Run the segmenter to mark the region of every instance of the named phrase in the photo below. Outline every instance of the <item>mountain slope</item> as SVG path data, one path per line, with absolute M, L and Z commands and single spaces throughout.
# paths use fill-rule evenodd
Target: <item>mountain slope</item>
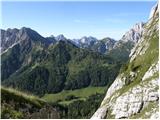
M 26 48 L 27 44 L 24 45 L 23 42 L 26 43 L 25 40 L 15 45 L 2 54 L 2 85 L 15 88 L 19 90 L 35 94 L 43 98 L 52 104 L 57 104 L 55 106 L 60 114 L 60 118 L 90 118 L 95 111 L 98 107 L 104 95 L 105 89 L 108 88 L 118 74 L 121 64 L 109 56 L 105 55 L 95 52 L 84 49 L 79 48 L 67 40 L 57 42 L 46 47 L 41 44 L 34 42 L 30 39 L 30 45 Z M 60 98 L 56 99 L 55 97 L 57 94 L 64 97 L 62 99 Z M 81 94 L 81 96 L 78 96 L 73 93 Z M 64 96 L 63 94 L 64 92 L 68 93 Z M 48 96 L 52 96 L 49 101 Z M 89 105 L 93 107 L 85 108 Z M 76 106 L 80 109 L 75 110 Z M 97 91 L 102 88 L 101 92 Z M 96 86 L 104 86 L 99 88 Z
M 58 111 L 53 107 L 37 97 L 14 90 L 15 89 L 1 87 L 1 118 L 4 119 L 11 119 L 9 118 L 16 119 L 45 119 L 56 119 L 60 118 Z
M 42 95 L 45 93 L 53 93 L 62 91 L 64 89 L 76 89 L 83 88 L 89 86 L 106 86 L 110 85 L 115 78 L 118 73 L 121 63 L 116 63 L 115 60 L 108 56 L 100 55 L 99 53 L 91 52 L 87 50 L 79 48 L 73 44 L 69 41 L 59 41 L 59 42 L 46 48 L 38 44 L 34 44 L 34 47 L 30 47 L 30 50 L 26 49 L 26 46 L 22 46 L 18 44 L 13 47 L 6 52 L 2 54 L 2 84 L 6 86 L 11 86 L 20 89 L 29 91 L 35 94 Z M 114 71 L 111 75 L 111 71 Z M 26 52 L 21 51 L 22 49 Z
M 89 49 L 100 53 L 105 54 L 109 52 L 109 51 L 113 49 L 113 47 L 116 42 L 114 39 L 108 37 L 101 40 L 98 40 L 95 44 L 87 48 Z
M 141 38 L 142 36 L 143 31 L 144 23 L 140 22 L 142 23 L 138 23 L 133 26 L 130 30 L 125 33 L 119 41 L 115 42 L 115 43 L 111 50 L 105 53 L 108 55 L 110 55 L 114 58 L 120 61 L 123 61 L 124 63 L 128 61 L 130 52 L 131 52 L 131 50 L 137 43 Z
M 129 41 L 125 42 L 121 40 L 117 42 L 116 42 L 113 48 L 114 49 L 112 49 L 108 52 L 106 54 L 113 57 L 115 59 L 119 61 L 123 61 L 125 63 L 128 61 L 130 52 L 131 52 L 131 50 L 135 45 L 137 43 L 135 43 L 131 41 Z
M 122 68 L 120 73 L 113 83 L 109 88 L 104 99 L 101 104 L 99 108 L 92 117 L 93 119 L 96 118 L 149 118 L 153 119 L 154 118 L 158 118 L 159 99 L 158 88 L 159 90 L 158 80 L 159 82 L 158 73 L 158 56 L 159 30 L 158 26 L 159 18 L 158 5 L 152 10 L 153 15 L 145 25 L 144 28 L 144 32 L 142 35 L 142 37 L 132 51 L 130 55 L 130 61 Z
M 11 48 L 18 43 L 20 43 L 24 41 L 31 41 L 32 39 L 32 42 L 38 42 L 47 46 L 48 45 L 54 41 L 47 39 L 47 40 L 35 31 L 29 28 L 23 27 L 20 29 L 15 29 L 17 28 L 11 29 L 10 28 L 6 30 L 7 31 L 1 29 L 1 51 L 2 53 L 6 51 L 7 51 L 8 48 Z
M 115 41 L 114 39 L 107 37 L 101 40 L 99 40 L 91 36 L 87 37 L 85 36 L 79 39 L 68 39 L 62 34 L 55 37 L 53 35 L 45 38 L 40 35 L 36 32 L 29 28 L 26 28 L 24 27 L 19 30 L 20 29 L 13 29 L 1 30 L 1 38 L 2 40 L 1 45 L 1 49 L 2 53 L 6 51 L 9 48 L 11 48 L 19 42 L 21 42 L 27 38 L 31 39 L 40 40 L 42 43 L 43 44 L 49 45 L 54 44 L 60 41 L 69 41 L 74 44 L 80 48 L 91 50 L 99 53 L 112 55 L 113 53 L 113 57 L 117 56 L 115 55 L 116 53 L 118 58 L 126 61 L 128 58 L 130 51 L 133 47 L 135 43 L 139 40 L 143 31 L 143 29 L 144 23 L 140 23 L 138 24 L 137 24 L 131 29 L 123 35 L 123 36 L 120 41 Z M 118 50 L 122 51 L 120 55 L 119 54 Z M 110 52 L 111 50 L 111 54 Z M 125 47 L 126 46 L 128 47 Z
M 0 35 L 2 35 L 2 49 L 1 57 L 2 59 L 2 82 L 4 78 L 5 79 L 6 79 L 17 70 L 22 66 L 28 64 L 32 61 L 36 61 L 37 59 L 32 57 L 35 52 L 43 52 L 43 49 L 47 48 L 49 46 L 50 42 L 51 41 L 48 41 L 36 32 L 28 28 L 27 28 L 24 27 L 19 30 L 17 29 L 7 29 L 9 30 L 3 32 L 5 33 Z M 8 37 L 8 41 L 6 42 L 3 42 L 3 41 L 7 41 L 6 40 Z M 17 31 L 17 33 L 13 32 L 15 30 Z M 10 33 L 8 36 L 8 32 Z

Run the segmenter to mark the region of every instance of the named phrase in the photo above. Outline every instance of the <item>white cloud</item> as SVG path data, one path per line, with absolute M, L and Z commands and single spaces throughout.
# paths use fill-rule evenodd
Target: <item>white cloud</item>
M 74 20 L 73 21 L 73 22 L 78 23 L 88 23 L 88 21 L 84 20 L 76 19 Z

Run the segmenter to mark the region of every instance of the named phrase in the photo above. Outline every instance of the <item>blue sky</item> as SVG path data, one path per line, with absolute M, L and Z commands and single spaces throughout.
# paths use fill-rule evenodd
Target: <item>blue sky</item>
M 24 26 L 29 27 L 35 30 L 44 36 L 63 34 L 68 38 L 79 38 L 83 36 L 93 36 L 101 39 L 105 37 L 111 37 L 116 39 L 120 39 L 125 32 L 131 28 L 134 24 L 142 21 L 146 22 L 149 16 L 150 11 L 152 7 L 157 1 L 147 2 L 143 1 L 139 2 L 109 2 L 50 2 L 52 1 L 44 2 L 31 2 L 2 2 L 2 29 L 13 28 L 20 28 Z

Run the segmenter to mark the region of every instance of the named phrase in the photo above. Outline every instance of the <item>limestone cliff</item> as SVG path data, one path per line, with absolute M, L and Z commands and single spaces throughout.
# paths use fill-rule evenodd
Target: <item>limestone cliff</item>
M 141 37 L 142 36 L 144 23 L 142 22 L 135 24 L 132 29 L 131 29 L 125 33 L 121 39 L 121 40 L 125 42 L 129 41 L 136 42 L 134 43 L 138 42 L 138 41 Z
M 159 30 L 158 25 L 159 19 L 158 4 L 152 9 L 149 21 L 144 25 L 144 29 L 143 32 L 142 37 L 138 42 L 134 48 L 132 49 L 129 62 L 122 68 L 118 76 L 108 90 L 104 99 L 101 104 L 99 108 L 92 117 L 92 119 L 103 118 L 103 119 L 108 118 L 117 118 L 115 119 L 124 118 L 152 118 L 150 119 L 157 118 L 158 120 L 159 106 L 159 96 L 158 92 L 159 88 L 158 80 L 159 82 L 158 74 L 159 76 L 158 69 L 158 58 L 159 50 L 158 46 L 159 40 Z

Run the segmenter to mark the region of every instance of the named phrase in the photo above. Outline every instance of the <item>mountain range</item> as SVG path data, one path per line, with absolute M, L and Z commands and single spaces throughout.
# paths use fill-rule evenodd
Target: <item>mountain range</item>
M 20 29 L 13 29 L 1 30 L 1 36 L 2 40 L 1 44 L 2 70 L 2 84 L 33 92 L 37 94 L 42 94 L 46 93 L 59 92 L 64 89 L 76 89 L 89 86 L 102 86 L 106 85 L 114 80 L 116 75 L 117 75 L 121 65 L 125 63 L 128 59 L 130 51 L 141 36 L 142 30 L 142 23 L 138 24 L 130 30 L 123 35 L 122 39 L 118 41 L 110 38 L 106 38 L 99 40 L 93 37 L 82 37 L 81 39 L 71 40 L 66 38 L 62 35 L 58 35 L 57 37 L 52 36 L 45 38 L 35 31 L 29 28 L 24 27 Z M 115 71 L 113 74 L 108 74 L 109 71 Z M 40 77 L 38 74 L 42 73 Z M 38 85 L 36 88 L 36 83 Z M 59 71 L 59 74 L 56 73 Z M 39 89 L 44 89 L 44 91 L 42 90 Z M 26 82 L 26 84 L 22 83 Z
M 118 46 L 123 43 L 118 41 L 129 42 L 137 43 L 140 38 L 142 34 L 143 30 L 144 23 L 140 22 L 142 23 L 138 23 L 131 29 L 127 32 L 125 33 L 121 39 L 117 41 L 111 38 L 107 37 L 100 40 L 99 40 L 96 38 L 91 36 L 87 37 L 85 36 L 79 39 L 70 39 L 66 38 L 63 34 L 61 34 L 55 37 L 52 34 L 50 37 L 46 37 L 46 38 L 42 36 L 35 31 L 29 28 L 24 27 L 20 29 L 15 29 L 17 28 L 11 29 L 9 28 L 6 30 L 1 29 L 1 40 L 2 38 L 1 47 L 1 52 L 2 52 L 11 47 L 17 43 L 23 40 L 27 39 L 28 36 L 31 36 L 38 40 L 42 40 L 48 44 L 53 44 L 60 41 L 69 41 L 81 48 L 86 48 L 90 50 L 96 51 L 102 53 L 106 53 L 114 48 L 118 47 Z
M 61 34 L 57 36 L 44 37 L 30 28 L 23 27 L 20 29 L 15 28 L 13 29 L 1 30 L 1 67 L 2 99 L 2 118 L 45 118 L 72 118 L 97 118 L 142 118 L 149 117 L 156 118 L 157 114 L 158 98 L 158 85 L 157 87 L 158 75 L 158 27 L 158 4 L 152 9 L 149 21 L 145 23 L 141 22 L 136 24 L 122 36 L 121 40 L 115 40 L 112 38 L 107 37 L 100 40 L 91 36 L 85 36 L 79 39 L 70 39 Z M 147 106 L 155 109 L 153 110 L 147 109 Z M 144 115 L 146 110 L 149 115 Z M 48 108 L 48 114 L 46 111 Z

